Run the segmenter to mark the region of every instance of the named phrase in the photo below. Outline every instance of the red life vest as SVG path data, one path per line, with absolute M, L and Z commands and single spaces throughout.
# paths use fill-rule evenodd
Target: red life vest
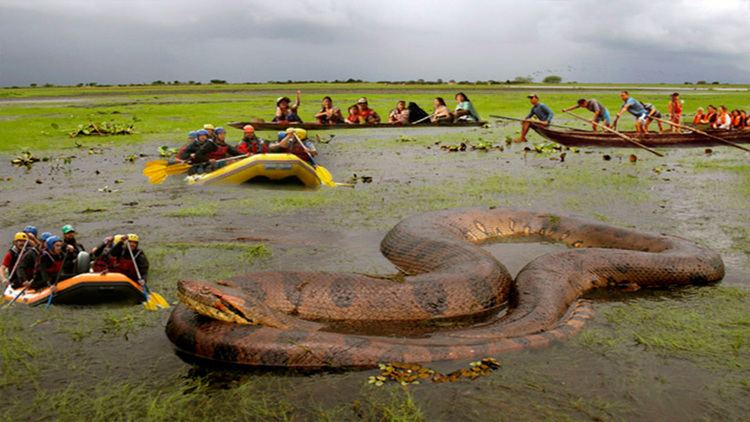
M 229 149 L 229 145 L 225 144 L 221 144 L 214 142 L 215 146 L 216 144 L 217 149 L 212 152 L 208 154 L 208 158 L 216 160 L 220 159 L 225 158 L 227 154 Z
M 62 255 L 55 256 L 45 250 L 42 254 L 49 257 L 53 264 L 48 268 L 44 270 L 48 275 L 52 276 L 56 276 L 61 270 L 63 265 L 64 259 Z
M 134 250 L 132 259 L 130 253 L 126 253 L 121 257 L 117 260 L 117 267 L 116 265 L 117 272 L 121 273 L 129 278 L 134 281 L 138 281 L 138 272 L 136 271 L 136 267 L 134 263 L 135 260 L 141 253 L 140 249 L 135 251 Z
M 257 139 L 252 139 L 250 140 L 243 140 L 238 147 L 238 151 L 243 154 L 247 154 L 268 153 L 268 144 Z

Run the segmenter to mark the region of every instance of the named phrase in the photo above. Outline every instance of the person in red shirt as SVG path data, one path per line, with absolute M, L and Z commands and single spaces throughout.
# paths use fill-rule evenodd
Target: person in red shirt
M 359 109 L 360 108 L 355 105 L 353 105 L 348 108 L 348 113 L 349 113 L 345 121 L 346 124 L 359 124 L 364 122 L 360 118 Z
M 676 92 L 671 95 L 671 99 L 668 105 L 669 121 L 677 125 L 681 124 L 683 110 L 684 108 L 684 101 L 680 100 L 679 93 Z M 672 125 L 671 132 L 679 132 L 680 130 L 679 126 Z
M 244 135 L 237 147 L 237 153 L 250 155 L 262 153 L 268 153 L 268 146 L 270 145 L 256 135 L 254 127 L 251 125 L 245 125 L 243 128 Z
M 368 101 L 366 97 L 361 97 L 357 102 L 357 107 L 359 108 L 359 112 L 360 122 L 364 121 L 364 123 L 371 124 L 376 124 L 381 122 L 381 119 L 377 112 L 368 106 Z

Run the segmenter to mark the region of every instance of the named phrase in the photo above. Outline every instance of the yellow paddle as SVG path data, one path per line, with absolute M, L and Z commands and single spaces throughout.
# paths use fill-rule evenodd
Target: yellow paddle
M 340 185 L 346 185 L 344 184 L 340 184 L 334 181 L 332 175 L 326 168 L 321 165 L 317 164 L 310 153 L 308 149 L 304 144 L 294 132 L 292 132 L 296 141 L 300 144 L 312 163 L 316 173 L 323 184 L 330 187 L 336 187 Z
M 148 286 L 144 282 L 143 287 L 144 291 L 143 292 L 146 299 L 144 303 L 144 308 L 148 310 L 156 310 L 158 306 L 165 309 L 169 308 L 168 302 L 159 294 L 155 292 L 150 292 Z M 139 280 L 142 280 L 142 278 L 133 253 L 129 243 L 126 239 L 125 243 L 136 271 Z
M 156 160 L 146 163 L 143 172 L 144 175 L 149 178 L 149 183 L 154 184 L 161 184 L 168 176 L 180 174 L 187 172 L 192 166 L 192 164 L 186 163 L 177 163 L 171 164 L 166 160 Z M 249 155 L 241 155 L 218 160 L 216 162 L 216 163 L 238 159 L 247 157 Z

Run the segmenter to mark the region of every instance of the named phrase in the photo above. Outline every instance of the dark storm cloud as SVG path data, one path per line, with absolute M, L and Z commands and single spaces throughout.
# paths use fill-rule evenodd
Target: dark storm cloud
M 472 1 L 352 2 L 289 0 L 278 2 L 214 0 L 209 2 L 195 0 L 67 1 L 40 0 L 32 1 L 4 0 L 0 6 L 0 84 L 103 82 L 108 83 L 147 82 L 154 80 L 206 80 L 214 78 L 241 81 L 360 78 L 370 80 L 399 79 L 510 79 L 519 75 L 531 75 L 539 80 L 546 74 L 556 73 L 571 81 L 676 82 L 700 79 L 747 83 L 750 78 L 750 30 L 744 21 L 750 12 L 748 1 L 694 2 L 633 0 L 628 2 L 602 2 L 593 0 L 520 2 L 496 1 Z

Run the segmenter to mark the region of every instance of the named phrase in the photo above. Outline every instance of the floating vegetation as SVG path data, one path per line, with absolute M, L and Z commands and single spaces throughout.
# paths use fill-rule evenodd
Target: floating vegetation
M 379 365 L 380 375 L 372 376 L 368 377 L 368 383 L 377 386 L 381 386 L 390 381 L 398 383 L 402 385 L 416 384 L 420 384 L 421 380 L 429 380 L 435 383 L 455 382 L 464 379 L 473 380 L 480 377 L 486 376 L 501 366 L 499 362 L 493 358 L 487 357 L 479 361 L 471 362 L 468 368 L 464 368 L 445 374 L 436 371 L 418 364 L 397 362 Z
M 102 122 L 96 123 L 91 121 L 88 125 L 81 124 L 69 134 L 70 137 L 85 136 L 96 136 L 119 135 L 127 135 L 135 133 L 134 124 L 130 123 L 131 124 L 116 122 Z
M 178 153 L 179 149 L 177 148 L 171 148 L 167 145 L 163 145 L 158 148 L 159 154 L 160 157 L 169 158 L 174 156 Z
M 48 159 L 41 159 L 35 156 L 29 151 L 23 151 L 22 153 L 11 160 L 11 165 L 18 167 L 25 167 L 30 169 L 34 163 L 41 161 L 45 161 Z

